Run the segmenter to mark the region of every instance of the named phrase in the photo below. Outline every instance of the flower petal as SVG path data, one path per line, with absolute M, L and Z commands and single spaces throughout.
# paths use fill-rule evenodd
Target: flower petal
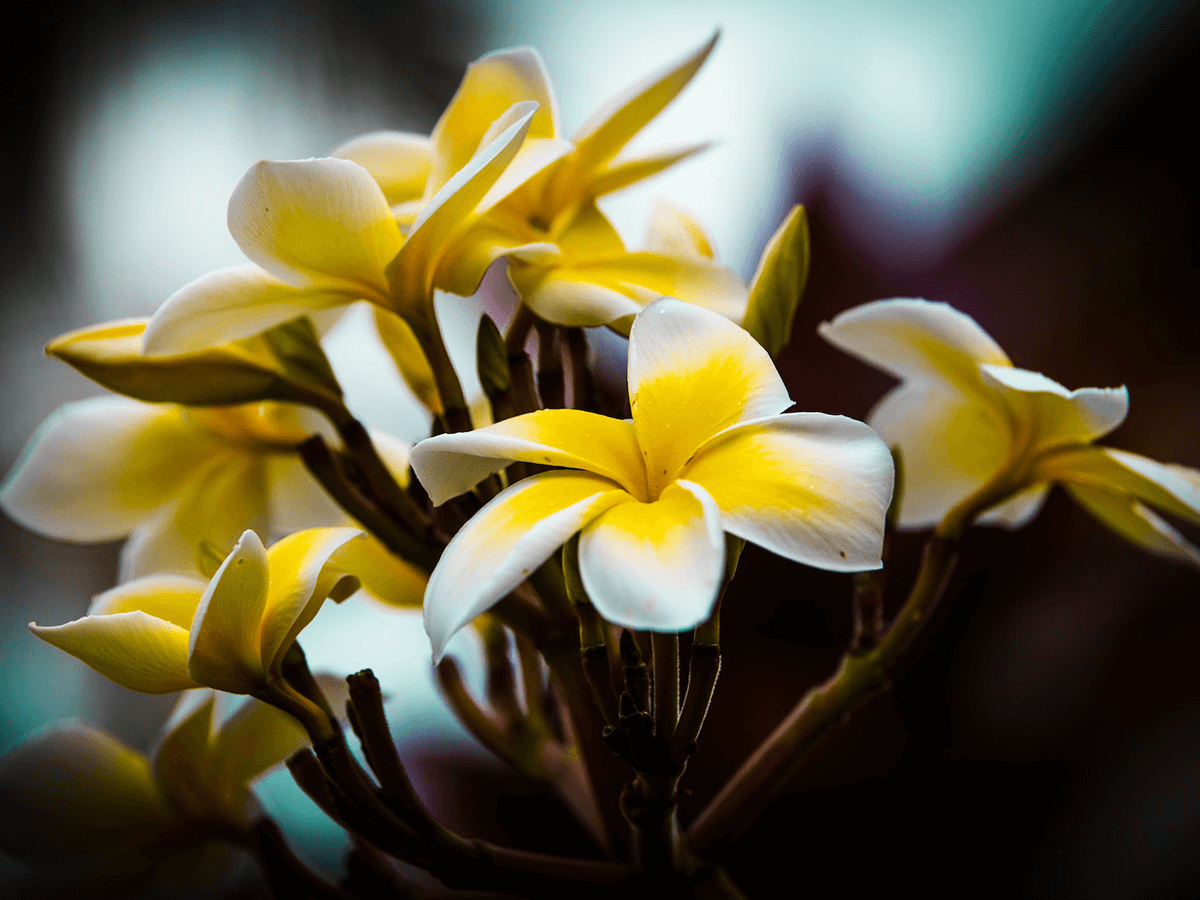
M 724 542 L 717 505 L 703 489 L 692 483 L 669 484 L 656 502 L 634 502 L 620 504 L 606 511 L 582 530 L 579 548 L 580 571 L 588 596 L 602 617 L 614 624 L 630 628 L 667 632 L 688 630 L 708 618 L 715 603 L 724 567 Z
M 199 686 L 188 672 L 188 631 L 182 627 L 140 611 L 133 611 L 109 615 L 89 616 L 58 626 L 45 627 L 30 623 L 30 630 L 38 637 L 75 657 L 109 679 L 129 689 L 145 693 L 169 693 Z
M 549 139 L 558 137 L 557 108 L 551 84 L 543 62 L 536 50 L 528 46 L 491 52 L 470 64 L 456 93 L 434 128 L 430 139 L 434 149 L 434 160 L 426 195 L 431 196 L 468 162 L 482 143 L 493 122 L 515 104 L 524 101 L 536 101 L 537 110 L 530 122 L 528 137 Z
M 146 758 L 109 734 L 84 725 L 68 724 L 55 727 L 19 744 L 0 761 L 0 807 L 5 811 L 0 821 L 0 847 L 6 853 L 34 866 L 74 869 L 91 867 L 124 851 L 148 845 L 173 822 L 164 805 Z M 151 865 L 150 860 L 142 856 L 141 865 Z M 134 864 L 132 855 L 124 862 Z
M 349 541 L 331 556 L 330 563 L 338 569 L 355 575 L 361 583 L 361 587 L 376 599 L 388 605 L 403 608 L 421 608 L 428 581 L 428 573 L 392 553 L 377 539 L 368 535 L 365 539 Z
M 749 332 L 774 356 L 789 342 L 795 313 L 807 282 L 810 260 L 810 245 L 806 214 L 803 206 L 793 207 L 766 245 L 751 283 L 745 314 L 740 323 Z
M 64 405 L 37 430 L 0 492 L 0 505 L 10 517 L 31 530 L 62 540 L 105 541 L 121 537 L 175 497 L 191 475 L 190 468 L 200 464 L 212 450 L 212 443 L 198 438 L 186 424 L 178 407 L 154 406 L 119 397 L 103 397 Z
M 187 473 L 190 480 L 181 490 L 179 500 L 165 512 L 135 529 L 122 551 L 121 578 L 133 578 L 164 572 L 186 575 L 207 573 L 201 563 L 206 554 L 222 560 L 247 528 L 266 532 L 270 525 L 267 474 L 268 457 L 252 454 L 225 446 L 218 446 L 210 451 L 210 457 Z
M 365 168 L 346 159 L 325 158 L 294 161 L 260 161 L 250 169 L 235 189 L 228 205 L 228 229 L 247 257 L 284 282 L 300 288 L 335 288 L 384 304 L 389 291 L 384 270 L 402 246 L 403 238 L 382 190 Z
M 1109 491 L 1101 488 L 1076 484 L 1066 484 L 1067 490 L 1085 509 L 1117 534 L 1139 547 L 1160 556 L 1200 568 L 1200 550 L 1192 544 L 1176 529 L 1130 494 Z
M 326 287 L 299 288 L 283 282 L 253 264 L 214 271 L 182 287 L 168 298 L 151 319 L 144 332 L 144 353 L 152 355 L 176 354 L 201 350 L 252 336 L 302 315 L 347 304 L 366 296 L 362 290 Z
M 719 31 L 709 41 L 680 62 L 633 85 L 616 96 L 589 118 L 572 139 L 578 146 L 572 166 L 579 172 L 587 172 L 609 161 L 684 88 L 707 58 L 719 37 Z
M 869 426 L 850 418 L 814 413 L 797 413 L 746 423 L 726 431 L 701 449 L 680 475 L 709 491 L 720 510 L 722 528 L 786 558 L 833 571 L 856 571 L 879 568 L 885 516 L 892 495 L 894 476 L 891 454 Z
M 651 496 L 657 496 L 706 440 L 736 424 L 780 413 L 793 403 L 767 352 L 744 330 L 716 313 L 666 297 L 649 305 L 635 320 L 630 337 L 628 375 L 631 408 L 638 441 L 646 463 Z
M 444 411 L 436 386 L 436 381 L 424 350 L 412 329 L 402 318 L 391 311 L 375 306 L 373 310 L 375 326 L 381 343 L 391 357 L 399 373 L 416 398 L 435 415 L 441 415 Z
M 653 210 L 648 228 L 646 247 L 647 251 L 676 256 L 687 256 L 704 259 L 715 259 L 712 240 L 701 224 L 691 215 L 679 207 L 661 200 Z
M 432 140 L 424 135 L 394 131 L 379 131 L 360 136 L 331 151 L 330 156 L 349 160 L 365 168 L 378 185 L 390 206 L 423 197 L 432 166 L 433 155 Z
M 1000 526 L 1010 530 L 1017 530 L 1033 519 L 1041 509 L 1049 493 L 1050 485 L 1045 483 L 1037 483 L 1013 495 L 1003 502 L 991 508 L 976 518 L 975 524 L 989 526 Z
M 474 431 L 439 435 L 420 442 L 412 450 L 411 462 L 415 473 L 436 506 L 474 487 L 485 477 L 516 461 L 586 470 L 614 481 L 636 496 L 646 497 L 645 473 L 631 423 L 579 410 L 555 409 L 524 414 Z
M 820 335 L 844 351 L 898 378 L 943 382 L 976 397 L 993 394 L 992 390 L 983 391 L 979 365 L 1009 366 L 1010 362 L 1004 352 L 972 318 L 946 304 L 916 299 L 893 299 L 872 302 L 847 310 L 818 328 Z
M 358 580 L 335 566 L 327 566 L 331 556 L 347 542 L 366 537 L 358 528 L 315 528 L 289 535 L 273 545 L 267 553 L 271 574 L 265 607 L 261 616 L 260 657 L 268 672 L 273 669 L 299 633 L 315 616 L 324 600 L 333 593 L 339 601 L 358 588 Z
M 212 761 L 215 767 L 214 782 L 230 791 L 240 786 L 244 786 L 263 773 L 281 763 L 309 741 L 303 729 L 293 717 L 276 708 L 250 698 L 227 720 L 221 724 L 213 737 Z
M 866 420 L 889 447 L 899 448 L 903 473 L 898 524 L 906 528 L 924 528 L 937 524 L 949 510 L 978 490 L 1007 463 L 1011 441 L 1009 425 L 1003 410 L 993 405 L 972 402 L 970 398 L 938 382 L 904 382 L 885 395 Z
M 249 693 L 264 682 L 265 666 L 260 651 L 259 637 L 268 588 L 269 574 L 267 555 L 257 535 L 247 529 L 216 572 L 202 598 L 192 625 L 187 659 L 189 672 L 196 682 L 232 693 Z
M 1128 495 L 1194 524 L 1200 524 L 1200 473 L 1187 467 L 1160 463 L 1140 455 L 1110 448 L 1089 447 L 1049 454 L 1038 465 L 1038 474 L 1075 486 L 1099 489 L 1111 493 Z
M 393 307 L 402 314 L 424 309 L 432 300 L 433 276 L 454 232 L 463 226 L 515 156 L 525 137 L 535 112 L 533 102 L 517 103 L 503 114 L 504 121 L 510 123 L 501 134 L 480 150 L 440 188 L 429 201 L 411 228 L 408 240 L 387 269 L 394 296 Z
M 151 575 L 110 589 L 94 597 L 88 609 L 88 616 L 103 616 L 138 611 L 178 626 L 186 631 L 190 628 L 200 601 L 208 585 L 203 580 L 175 575 Z
M 153 760 L 154 775 L 167 802 L 181 817 L 201 820 L 217 818 L 222 810 L 221 804 L 226 798 L 215 789 L 211 751 L 214 698 L 213 691 L 198 691 L 181 698 L 172 716 L 170 725 L 154 753 Z
M 1008 366 L 982 365 L 981 372 L 985 381 L 1003 396 L 1021 427 L 1032 429 L 1036 447 L 1041 449 L 1066 444 L 1088 443 L 1111 432 L 1124 420 L 1128 410 L 1128 393 L 1125 387 L 1108 389 L 1084 388 L 1072 391 L 1041 374 Z
M 607 166 L 592 173 L 590 179 L 580 186 L 580 193 L 591 198 L 600 197 L 650 177 L 712 146 L 709 142 L 665 148 L 635 157 L 617 159 Z
M 587 473 L 554 471 L 530 477 L 504 490 L 473 517 L 450 542 L 430 578 L 424 604 L 426 629 L 431 639 L 435 663 L 443 655 L 447 642 L 455 633 L 514 589 L 576 532 L 611 506 L 632 500 L 629 494 L 608 480 Z

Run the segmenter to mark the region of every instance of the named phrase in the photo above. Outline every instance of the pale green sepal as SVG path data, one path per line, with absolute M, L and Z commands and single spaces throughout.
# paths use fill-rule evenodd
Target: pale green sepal
M 795 205 L 784 221 L 769 240 L 751 284 L 749 300 L 742 326 L 774 357 L 789 341 L 795 312 L 802 296 L 808 277 L 810 262 L 810 246 L 808 225 L 804 207 Z

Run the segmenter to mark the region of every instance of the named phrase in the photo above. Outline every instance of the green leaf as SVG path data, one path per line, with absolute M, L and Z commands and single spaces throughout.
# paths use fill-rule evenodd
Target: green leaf
M 804 207 L 796 205 L 767 244 L 752 282 L 747 310 L 742 325 L 774 357 L 789 341 L 795 312 L 807 283 L 810 261 L 809 233 Z

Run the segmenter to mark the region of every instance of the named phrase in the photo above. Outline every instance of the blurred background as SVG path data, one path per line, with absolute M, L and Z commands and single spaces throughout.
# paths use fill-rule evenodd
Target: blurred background
M 793 202 L 806 204 L 812 228 L 813 272 L 781 370 L 800 408 L 864 417 L 890 382 L 819 341 L 814 326 L 847 307 L 886 296 L 944 299 L 975 317 L 1022 367 L 1041 371 L 1070 387 L 1129 385 L 1132 413 L 1109 442 L 1163 461 L 1200 465 L 1200 321 L 1193 121 L 1200 13 L 1186 2 L 856 0 L 852 2 L 323 2 L 23 4 L 10 16 L 0 186 L 0 385 L 0 463 L 9 470 L 37 425 L 59 405 L 98 391 L 40 350 L 57 333 L 109 318 L 149 314 L 179 285 L 242 258 L 224 223 L 231 189 L 256 159 L 318 156 L 360 132 L 384 128 L 429 132 L 470 60 L 493 48 L 531 43 L 547 61 L 568 135 L 617 90 L 690 52 L 720 27 L 720 43 L 692 85 L 638 140 L 637 147 L 712 139 L 709 151 L 606 205 L 631 246 L 641 242 L 651 204 L 661 197 L 693 211 L 710 229 L 721 257 L 748 278 L 763 244 Z M 1194 895 L 1200 884 L 1200 575 L 1129 548 L 1056 491 L 1036 521 L 1020 532 L 974 531 L 948 596 L 893 692 L 875 700 L 820 748 L 790 789 L 731 849 L 730 871 L 751 896 L 768 896 L 766 876 L 784 856 L 796 878 L 832 867 L 857 891 L 918 884 L 927 892 L 1104 897 Z M 540 791 L 487 758 L 436 699 L 420 617 L 350 604 L 325 611 L 304 637 L 315 664 L 343 673 L 371 664 L 384 680 L 400 745 L 430 803 L 459 830 L 532 848 L 582 852 L 583 839 Z M 684 816 L 695 813 L 807 687 L 827 677 L 849 636 L 849 579 L 801 569 L 749 548 L 724 609 L 725 664 L 710 720 L 688 774 Z M 149 751 L 173 700 L 129 694 L 31 636 L 24 624 L 73 620 L 115 577 L 117 548 L 57 545 L 0 520 L 0 753 L 51 721 L 77 716 Z M 263 785 L 264 803 L 288 824 L 303 855 L 333 874 L 344 846 L 338 832 L 311 815 L 284 773 Z M 423 428 L 343 358 L 362 415 L 415 440 Z M 895 604 L 915 570 L 921 537 L 900 536 L 892 566 Z M 55 888 L 9 860 L 0 864 L 0 886 Z

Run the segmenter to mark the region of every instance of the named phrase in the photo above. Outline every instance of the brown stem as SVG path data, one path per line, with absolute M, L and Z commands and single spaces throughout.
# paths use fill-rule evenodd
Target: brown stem
M 563 408 L 565 404 L 565 387 L 563 362 L 558 339 L 558 328 L 548 323 L 539 321 L 537 326 L 538 336 L 538 362 L 537 385 L 543 408 Z
M 651 636 L 653 661 L 653 715 L 656 735 L 660 741 L 670 741 L 674 733 L 679 714 L 680 675 L 679 635 L 653 632 Z
M 565 330 L 571 368 L 572 390 L 572 404 L 574 408 L 592 412 L 599 412 L 600 405 L 594 378 L 588 363 L 588 348 L 583 328 L 569 328 Z

